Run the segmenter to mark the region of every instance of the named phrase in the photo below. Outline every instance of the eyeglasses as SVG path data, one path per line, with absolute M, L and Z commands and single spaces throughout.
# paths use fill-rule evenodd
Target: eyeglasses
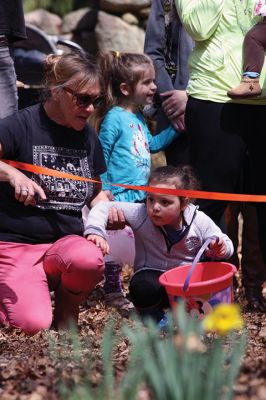
M 75 99 L 76 103 L 78 107 L 83 107 L 85 108 L 92 104 L 94 108 L 95 108 L 99 107 L 102 103 L 103 99 L 103 96 L 94 97 L 90 95 L 85 94 L 77 93 L 71 89 L 67 87 L 63 87 L 64 90 L 72 95 Z

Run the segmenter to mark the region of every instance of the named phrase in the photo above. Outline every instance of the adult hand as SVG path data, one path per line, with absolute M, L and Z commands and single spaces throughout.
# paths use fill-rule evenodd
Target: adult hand
M 13 168 L 10 177 L 9 182 L 11 186 L 15 188 L 15 197 L 19 202 L 23 202 L 25 206 L 30 205 L 36 205 L 35 195 L 39 195 L 41 200 L 46 200 L 47 198 L 43 190 L 40 186 L 25 175 L 21 172 Z
M 187 103 L 188 98 L 187 94 L 185 90 L 172 90 L 162 93 L 161 92 L 161 96 L 167 98 L 162 102 L 162 106 L 163 108 L 165 113 L 174 125 L 175 122 L 177 128 L 183 130 L 185 129 L 184 120 L 184 115 Z M 180 117 L 179 121 L 178 117 Z
M 113 201 L 114 199 L 114 197 L 111 190 L 104 190 L 104 192 L 106 195 L 109 201 Z
M 86 237 L 87 240 L 93 242 L 97 247 L 101 248 L 103 255 L 109 254 L 109 246 L 106 240 L 100 236 L 91 234 Z
M 123 211 L 118 208 L 114 207 L 113 207 L 109 209 L 108 218 L 107 229 L 112 230 L 124 229 L 124 228 L 126 224 L 125 218 L 123 212 Z

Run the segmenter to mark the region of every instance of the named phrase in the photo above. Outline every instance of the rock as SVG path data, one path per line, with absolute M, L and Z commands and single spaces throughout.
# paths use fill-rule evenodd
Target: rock
M 129 12 L 137 12 L 142 9 L 151 5 L 151 0 L 100 0 L 100 9 L 106 12 L 108 12 L 116 14 L 121 14 Z
M 150 12 L 150 7 L 144 7 L 146 8 L 142 8 L 139 12 L 138 14 L 141 19 L 148 19 Z
M 259 333 L 259 337 L 264 338 L 266 338 L 266 327 L 262 327 Z
M 98 22 L 95 29 L 98 46 L 100 50 L 111 50 L 129 52 L 143 52 L 145 35 L 144 30 L 136 26 L 129 25 L 120 18 L 115 16 L 113 16 L 99 10 L 98 18 Z
M 130 13 L 126 13 L 121 16 L 121 19 L 130 25 L 139 25 L 139 23 L 138 19 L 134 14 Z
M 47 33 L 47 34 L 54 35 L 59 35 L 61 31 L 62 21 L 62 19 L 57 15 L 51 13 L 43 9 L 37 9 L 29 13 L 25 14 L 25 22 L 36 26 Z
M 97 21 L 97 16 L 98 10 L 89 8 L 90 7 L 86 7 L 75 11 L 68 14 L 63 17 L 63 21 L 62 30 L 63 33 L 74 32 L 89 31 L 93 31 L 95 28 Z
M 259 387 L 258 392 L 258 400 L 265 400 L 266 398 L 266 388 L 264 384 L 261 385 L 263 386 Z

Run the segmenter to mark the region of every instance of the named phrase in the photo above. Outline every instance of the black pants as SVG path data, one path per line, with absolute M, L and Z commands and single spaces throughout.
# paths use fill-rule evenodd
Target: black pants
M 254 26 L 245 36 L 244 45 L 243 49 L 244 59 L 243 72 L 254 72 L 261 73 L 262 68 L 264 63 L 265 56 L 266 42 L 266 17 L 264 17 L 262 21 Z
M 153 308 L 152 309 L 169 307 L 169 303 L 167 294 L 164 288 L 160 285 L 159 280 L 159 276 L 164 272 L 147 268 L 136 272 L 131 279 L 129 287 L 130 299 L 133 303 L 137 309 L 144 309 L 142 310 Z
M 227 103 L 217 103 L 189 98 L 186 113 L 186 124 L 190 140 L 191 162 L 200 178 L 202 189 L 207 191 L 230 192 L 236 192 L 237 185 L 247 150 L 250 156 L 251 174 L 251 193 L 266 194 L 266 127 L 264 114 L 266 107 L 262 106 Z M 199 205 L 218 225 L 228 203 L 222 201 L 200 200 Z M 266 203 L 257 203 L 259 238 L 264 261 L 266 261 Z

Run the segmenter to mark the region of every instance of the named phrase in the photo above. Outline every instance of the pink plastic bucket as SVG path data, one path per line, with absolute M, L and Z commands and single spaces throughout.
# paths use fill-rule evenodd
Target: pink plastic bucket
M 188 286 L 186 290 L 184 290 L 184 284 L 192 265 L 187 265 L 174 268 L 162 274 L 159 279 L 161 285 L 165 287 L 172 308 L 176 307 L 179 299 L 184 298 L 186 311 L 192 315 L 196 316 L 200 319 L 206 314 L 210 312 L 218 303 L 231 303 L 233 300 L 233 277 L 236 271 L 236 267 L 230 263 L 222 262 L 201 262 L 196 264 Z

